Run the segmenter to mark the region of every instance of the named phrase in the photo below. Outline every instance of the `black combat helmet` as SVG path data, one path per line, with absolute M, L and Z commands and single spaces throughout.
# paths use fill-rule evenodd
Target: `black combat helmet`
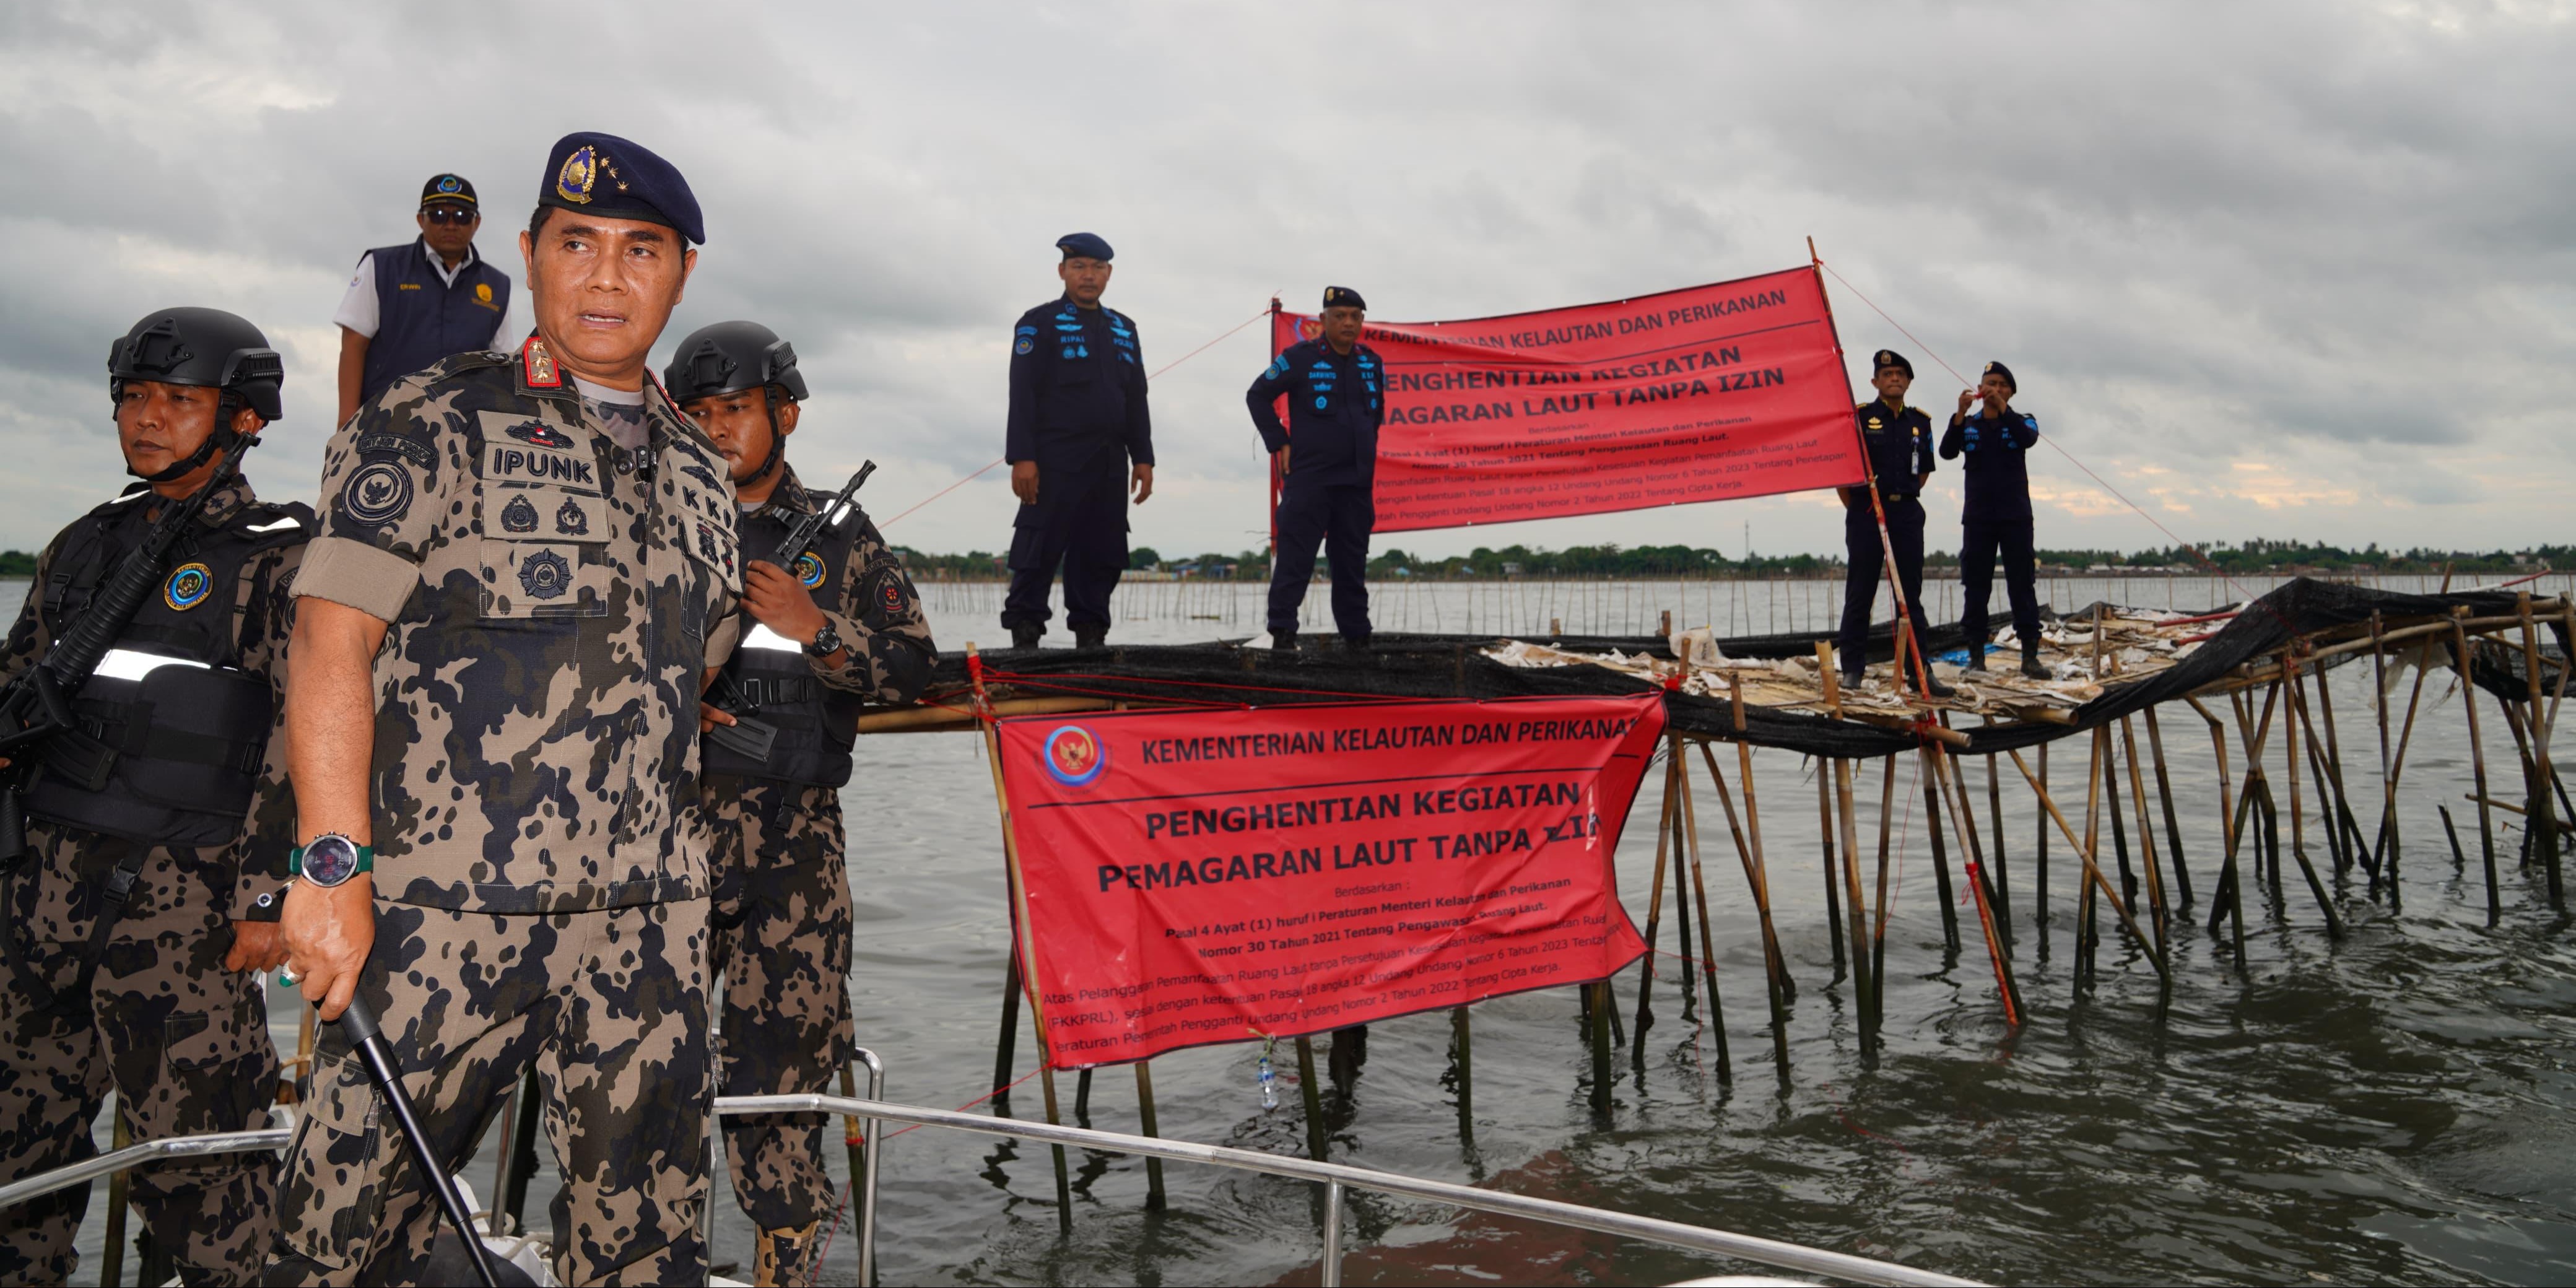
M 283 362 L 257 327 L 235 314 L 210 308 L 182 307 L 158 310 L 135 324 L 125 336 L 113 343 L 108 361 L 112 400 L 119 399 L 127 380 L 148 380 L 171 384 L 216 388 L 236 396 L 267 423 L 282 419 Z
M 809 396 L 792 346 L 768 328 L 752 321 L 724 321 L 698 329 L 681 342 L 664 374 L 665 388 L 674 402 L 684 404 L 695 399 L 734 393 L 765 386 L 778 386 L 790 399 L 801 402 Z

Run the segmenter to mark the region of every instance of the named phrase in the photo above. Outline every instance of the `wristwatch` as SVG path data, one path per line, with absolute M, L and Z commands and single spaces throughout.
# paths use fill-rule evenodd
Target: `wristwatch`
M 342 885 L 355 875 L 372 871 L 373 852 L 370 847 L 357 845 L 351 838 L 335 833 L 327 833 L 290 852 L 290 874 L 316 886 L 330 888 Z
M 817 659 L 825 658 L 844 649 L 844 643 L 832 622 L 828 618 L 815 634 L 813 641 L 803 651 L 810 657 Z

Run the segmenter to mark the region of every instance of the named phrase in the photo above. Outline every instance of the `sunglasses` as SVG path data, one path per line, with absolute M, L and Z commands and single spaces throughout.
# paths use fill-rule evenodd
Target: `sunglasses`
M 463 225 L 474 223 L 478 217 L 474 211 L 457 207 L 442 206 L 428 208 L 421 213 L 431 224 L 438 225 L 456 224 Z

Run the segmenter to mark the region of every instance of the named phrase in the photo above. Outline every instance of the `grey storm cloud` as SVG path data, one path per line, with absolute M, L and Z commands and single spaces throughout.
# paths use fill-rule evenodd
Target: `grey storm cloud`
M 289 411 L 251 470 L 270 496 L 306 496 L 329 428 L 337 298 L 363 249 L 405 239 L 420 180 L 447 168 L 473 177 L 490 212 L 480 245 L 507 266 L 551 140 L 590 128 L 639 139 L 686 170 L 706 207 L 710 241 L 675 328 L 754 316 L 795 340 L 818 396 L 797 444 L 826 475 L 873 456 L 875 511 L 901 510 L 998 456 L 1009 322 L 1053 292 L 1053 238 L 1084 227 L 1118 244 L 1113 300 L 1138 319 L 1158 369 L 1256 316 L 1274 291 L 1303 308 L 1327 280 L 1361 287 L 1386 319 L 1477 316 L 1639 294 L 1800 264 L 1812 235 L 1827 262 L 1845 346 L 1913 354 L 1917 402 L 1945 413 L 1956 386 L 1938 366 L 2010 360 L 2051 437 L 2184 535 L 2491 546 L 2560 540 L 2571 454 L 2562 373 L 2576 330 L 2576 146 L 2563 77 L 2576 43 L 2569 4 L 1351 5 L 369 5 L 11 5 L 0 19 L 0 454 L 0 546 L 31 548 L 121 484 L 101 385 L 106 344 L 145 310 L 181 301 L 231 308 L 262 324 L 290 360 Z M 1155 387 L 1161 487 L 1134 536 L 1169 553 L 1257 545 L 1262 465 L 1239 395 L 1267 354 L 1254 325 L 1175 366 Z M 1405 547 L 1677 541 L 1823 551 L 1839 543 L 1835 509 L 1814 495 L 1407 537 Z M 2163 538 L 2060 461 L 2042 457 L 2044 543 L 2135 546 Z M 928 549 L 998 548 L 1011 505 L 997 471 L 909 517 L 890 536 Z

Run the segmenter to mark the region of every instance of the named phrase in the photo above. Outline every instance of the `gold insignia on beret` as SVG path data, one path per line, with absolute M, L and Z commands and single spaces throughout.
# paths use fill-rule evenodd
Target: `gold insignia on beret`
M 1991 361 L 1984 366 L 1980 375 L 1989 375 L 1994 373 L 1996 369 L 1996 364 Z
M 599 160 L 590 146 L 584 146 L 568 156 L 560 169 L 556 182 L 556 192 L 563 199 L 579 204 L 588 204 L 592 199 L 591 192 L 598 178 Z

